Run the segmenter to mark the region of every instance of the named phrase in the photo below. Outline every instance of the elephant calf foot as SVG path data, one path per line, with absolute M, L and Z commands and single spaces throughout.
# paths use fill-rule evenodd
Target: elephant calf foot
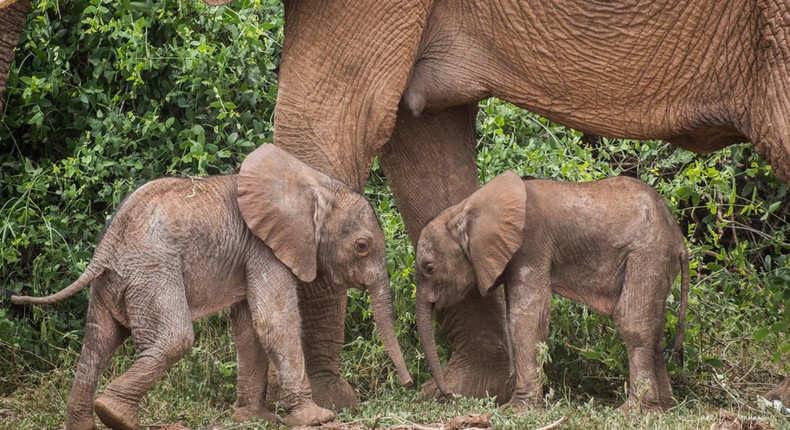
M 283 423 L 279 416 L 262 406 L 258 407 L 246 406 L 237 409 L 231 418 L 235 422 L 246 422 L 253 418 L 258 418 L 271 423 Z
M 120 430 L 136 430 L 138 427 L 138 412 L 136 404 L 131 404 L 105 391 L 106 392 L 94 401 L 94 409 L 96 414 L 104 425 L 110 428 Z
M 291 409 L 283 421 L 287 426 L 314 426 L 334 420 L 335 414 L 330 410 L 322 408 L 313 402 L 309 401 Z
M 94 430 L 97 428 L 94 421 L 93 416 L 92 417 L 93 412 L 91 410 L 91 417 L 77 420 L 67 416 L 65 428 L 69 430 Z

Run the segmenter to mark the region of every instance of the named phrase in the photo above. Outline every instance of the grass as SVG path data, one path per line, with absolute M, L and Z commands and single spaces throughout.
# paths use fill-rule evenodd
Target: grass
M 555 377 L 561 373 L 549 371 L 548 392 L 543 409 L 520 414 L 499 410 L 494 399 L 459 398 L 449 404 L 424 400 L 416 389 L 396 387 L 394 371 L 377 347 L 355 355 L 347 346 L 343 355 L 343 373 L 357 387 L 363 400 L 356 409 L 339 411 L 337 421 L 326 425 L 326 429 L 351 430 L 379 428 L 427 430 L 449 427 L 448 422 L 455 417 L 470 414 L 479 419 L 481 414 L 491 414 L 475 424 L 478 428 L 509 429 L 537 429 L 567 417 L 558 429 L 719 429 L 722 421 L 744 420 L 737 429 L 790 429 L 790 413 L 783 415 L 760 400 L 753 384 L 748 382 L 750 374 L 737 367 L 702 378 L 709 386 L 682 380 L 683 374 L 674 374 L 673 386 L 679 405 L 663 414 L 644 412 L 625 415 L 615 409 L 623 399 L 623 381 L 602 381 L 609 387 L 620 384 L 620 388 L 602 397 L 593 397 L 590 392 L 578 387 L 578 381 Z M 190 354 L 172 367 L 142 402 L 140 415 L 143 428 L 175 430 L 194 429 L 277 429 L 285 427 L 257 421 L 241 424 L 230 421 L 235 399 L 235 353 L 229 331 L 221 315 L 197 322 L 198 339 Z M 0 398 L 0 427 L 6 430 L 50 429 L 62 427 L 74 366 L 64 366 L 48 372 L 0 376 L 3 385 L 17 387 Z M 116 354 L 106 372 L 99 391 L 131 364 L 135 353 L 128 341 Z M 372 371 L 371 367 L 378 367 L 379 373 Z M 757 391 L 766 388 L 759 384 Z
M 559 428 L 570 429 L 716 429 L 722 419 L 721 414 L 730 414 L 742 420 L 750 420 L 752 427 L 735 427 L 747 429 L 790 429 L 790 421 L 772 409 L 735 408 L 725 412 L 699 399 L 685 401 L 673 410 L 661 414 L 647 412 L 625 415 L 593 398 L 581 403 L 578 399 L 560 398 L 547 403 L 544 409 L 518 414 L 500 410 L 493 399 L 460 398 L 448 404 L 425 400 L 414 390 L 398 389 L 384 392 L 359 404 L 355 411 L 343 410 L 336 421 L 324 427 L 332 429 L 352 430 L 378 428 L 423 429 L 427 427 L 439 428 L 456 416 L 490 414 L 490 418 L 477 423 L 481 428 L 506 429 L 536 429 L 567 417 Z M 176 392 L 170 388 L 178 384 L 179 371 L 168 374 L 143 402 L 141 410 L 143 428 L 234 429 L 275 429 L 283 427 L 258 421 L 240 424 L 230 421 L 232 402 L 226 402 L 222 393 L 218 397 L 208 392 L 197 395 Z M 71 370 L 58 370 L 36 376 L 34 383 L 0 399 L 0 416 L 4 415 L 3 428 L 9 430 L 56 428 L 62 426 Z
M 759 398 L 790 371 L 787 305 L 790 301 L 790 206 L 785 205 L 788 186 L 777 182 L 744 145 L 729 148 L 700 158 L 660 142 L 629 142 L 604 139 L 593 149 L 579 143 L 582 134 L 555 126 L 506 105 L 488 101 L 481 105 L 478 164 L 482 182 L 505 170 L 547 178 L 581 181 L 627 173 L 645 179 L 665 197 L 686 234 L 692 261 L 692 279 L 685 345 L 686 365 L 668 365 L 679 407 L 667 413 L 624 416 L 612 409 L 622 402 L 628 367 L 625 347 L 610 320 L 570 301 L 558 298 L 554 302 L 545 368 L 550 391 L 545 409 L 516 416 L 499 410 L 491 400 L 460 399 L 450 405 L 423 401 L 416 392 L 397 388 L 397 376 L 383 346 L 375 338 L 367 295 L 350 290 L 345 345 L 341 358 L 343 375 L 365 401 L 354 411 L 341 412 L 339 428 L 420 428 L 466 414 L 491 414 L 489 425 L 496 429 L 539 428 L 566 416 L 562 429 L 677 428 L 719 429 L 723 409 L 744 418 L 757 417 L 770 428 L 790 429 L 790 417 L 766 407 Z M 54 307 L 8 311 L 0 297 L 0 430 L 60 428 L 63 422 L 67 398 L 77 360 L 86 303 L 84 296 Z M 189 355 L 170 370 L 142 404 L 141 420 L 146 427 L 238 429 L 277 428 L 263 423 L 239 424 L 229 422 L 235 398 L 235 352 L 227 319 L 220 315 L 196 323 L 197 342 Z M 27 285 L 51 292 L 74 275 L 76 260 L 86 265 L 94 238 L 59 235 L 68 229 L 83 233 L 87 227 L 71 225 L 60 213 L 82 214 L 94 209 L 86 191 L 87 208 L 36 202 L 36 209 L 18 213 L 10 203 L 1 232 L 18 243 L 2 250 L 5 287 L 19 289 Z M 376 166 L 366 192 L 377 209 L 386 238 L 398 336 L 407 362 L 418 385 L 429 377 L 414 328 L 413 250 L 382 172 Z M 135 353 L 129 341 L 115 356 L 99 389 L 130 366 Z M 45 191 L 52 181 L 40 181 L 34 167 L 30 181 L 20 163 L 20 183 L 7 185 L 11 198 L 29 182 Z M 668 300 L 667 338 L 675 330 L 678 286 Z M 57 222 L 11 225 L 42 211 Z M 30 191 L 22 202 L 47 201 Z M 448 357 L 447 344 L 440 344 L 441 357 Z M 730 428 L 761 428 L 748 423 Z M 66 174 L 61 182 L 72 183 Z

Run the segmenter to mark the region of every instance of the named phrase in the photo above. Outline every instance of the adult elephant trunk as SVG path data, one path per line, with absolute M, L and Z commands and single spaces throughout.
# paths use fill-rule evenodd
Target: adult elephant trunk
M 450 394 L 445 382 L 444 376 L 440 365 L 433 328 L 433 318 L 432 314 L 433 308 L 432 304 L 427 300 L 421 292 L 422 291 L 418 286 L 418 291 L 416 303 L 416 322 L 421 345 L 424 351 L 428 365 L 437 387 L 443 397 Z
M 403 386 L 411 386 L 413 381 L 410 375 L 397 339 L 394 321 L 394 316 L 389 282 L 385 280 L 378 283 L 374 286 L 368 288 L 368 293 L 370 297 L 374 318 L 378 331 L 383 343 L 395 365 L 399 376 L 400 381 Z

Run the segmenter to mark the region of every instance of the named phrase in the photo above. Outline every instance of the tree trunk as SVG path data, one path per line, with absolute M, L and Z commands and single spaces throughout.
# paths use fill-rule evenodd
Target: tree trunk
M 20 35 L 25 25 L 28 12 L 30 11 L 31 5 L 29 0 L 18 0 L 13 4 L 0 10 L 0 117 L 4 115 L 5 111 L 5 93 L 8 83 L 8 79 L 11 63 L 13 62 L 15 54 L 14 50 L 19 41 Z

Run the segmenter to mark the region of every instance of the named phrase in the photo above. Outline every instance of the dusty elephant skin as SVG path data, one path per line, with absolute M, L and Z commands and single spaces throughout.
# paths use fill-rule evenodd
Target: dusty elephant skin
M 665 139 L 693 151 L 707 152 L 737 141 L 750 141 L 786 183 L 790 175 L 790 4 L 776 0 L 697 1 L 621 2 L 588 2 L 383 0 L 337 1 L 289 0 L 285 2 L 285 34 L 275 118 L 275 142 L 315 168 L 362 189 L 374 159 L 378 154 L 413 243 L 426 223 L 443 209 L 464 199 L 477 188 L 474 117 L 477 100 L 494 95 L 579 130 L 610 137 Z M 504 305 L 498 295 L 482 301 L 478 294 L 436 314 L 454 351 L 445 376 L 454 392 L 475 395 L 501 393 L 509 375 L 491 364 L 509 361 L 504 332 Z M 321 353 L 306 352 L 307 369 L 317 403 L 345 407 L 356 402 L 353 391 L 339 375 L 339 356 L 343 341 L 344 295 L 321 276 L 300 292 L 305 342 L 320 346 Z M 790 376 L 769 394 L 790 404 Z M 0 25 L 0 40 L 17 40 L 20 28 Z M 0 63 L 11 63 L 12 50 L 0 52 Z M 222 4 L 228 0 L 209 0 L 208 4 Z
M 312 166 L 362 189 L 374 157 L 378 154 L 410 236 L 414 242 L 425 224 L 443 209 L 461 201 L 477 188 L 474 116 L 477 100 L 493 95 L 580 130 L 610 137 L 665 139 L 690 150 L 705 152 L 739 141 L 750 141 L 786 183 L 790 176 L 790 6 L 786 1 L 758 0 L 683 2 L 587 2 L 383 0 L 350 2 L 322 2 L 319 14 L 314 1 L 293 0 L 285 2 L 285 35 L 275 119 L 275 144 L 288 149 Z M 490 363 L 507 363 L 508 357 L 504 327 L 504 304 L 497 294 L 484 301 L 473 291 L 472 296 L 437 313 L 437 318 L 454 351 L 445 376 L 452 391 L 472 395 L 501 392 L 509 375 Z M 322 342 L 332 347 L 328 355 L 308 359 L 308 373 L 335 376 L 343 330 L 310 330 L 311 342 Z M 342 313 L 306 318 L 306 327 L 341 326 Z M 342 296 L 317 292 L 312 301 L 328 303 L 323 307 L 341 310 Z M 344 381 L 329 376 L 317 389 L 331 392 Z M 790 402 L 790 384 L 783 384 L 771 394 Z M 426 384 L 429 392 L 437 393 L 433 384 Z
M 627 346 L 630 372 L 628 397 L 622 409 L 626 410 L 637 405 L 650 409 L 665 409 L 675 405 L 662 352 L 666 297 L 678 273 L 682 275 L 681 298 L 675 347 L 679 351 L 683 339 L 688 290 L 688 257 L 681 232 L 669 209 L 657 193 L 641 181 L 620 177 L 585 183 L 570 183 L 542 180 L 523 180 L 509 171 L 499 176 L 460 203 L 444 210 L 422 230 L 416 251 L 415 268 L 417 283 L 417 326 L 429 366 L 441 393 L 449 394 L 439 363 L 433 336 L 432 309 L 442 309 L 457 303 L 478 286 L 482 296 L 487 296 L 503 282 L 505 286 L 507 327 L 514 384 L 508 405 L 517 409 L 542 404 L 542 392 L 537 361 L 537 343 L 547 340 L 552 292 L 585 304 L 597 311 L 612 317 Z
M 289 425 L 314 425 L 334 419 L 333 413 L 314 404 L 305 368 L 297 298 L 298 281 L 310 282 L 320 274 L 336 285 L 368 289 L 377 326 L 405 384 L 411 381 L 396 339 L 386 264 L 384 239 L 373 210 L 364 197 L 346 185 L 312 169 L 273 145 L 262 146 L 248 156 L 238 174 L 197 179 L 173 178 L 155 180 L 139 188 L 119 207 L 83 275 L 69 287 L 49 297 L 12 296 L 15 304 L 50 304 L 71 296 L 91 283 L 85 339 L 68 404 L 66 429 L 94 429 L 93 410 L 110 429 L 137 429 L 139 401 L 166 369 L 188 352 L 193 343 L 192 321 L 232 306 L 231 316 L 238 349 L 238 399 L 235 420 L 258 417 L 275 422 L 278 417 L 265 408 L 267 356 L 279 377 L 283 402 L 289 412 L 284 421 Z M 131 334 L 139 354 L 132 366 L 92 401 L 99 377 L 118 345 Z

